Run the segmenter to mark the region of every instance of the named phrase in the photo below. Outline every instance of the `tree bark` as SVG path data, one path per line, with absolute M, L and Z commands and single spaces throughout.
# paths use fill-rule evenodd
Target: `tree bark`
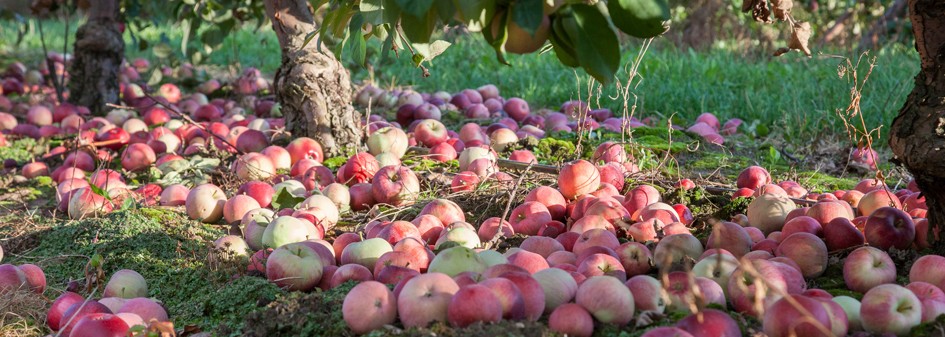
M 74 46 L 74 58 L 70 71 L 69 94 L 69 101 L 74 104 L 88 107 L 93 114 L 102 115 L 109 110 L 106 104 L 110 103 L 115 104 L 119 103 L 119 83 L 118 76 L 123 58 L 125 45 L 120 31 L 118 18 L 120 6 L 118 0 L 91 1 L 88 21 L 76 31 L 76 38 Z
M 305 45 L 305 36 L 317 29 L 311 8 L 306 0 L 265 0 L 267 14 L 278 37 L 282 53 L 282 64 L 275 74 L 274 89 L 286 122 L 286 127 L 293 137 L 311 137 L 319 142 L 327 157 L 346 154 L 346 150 L 360 149 L 362 139 L 361 116 L 351 105 L 351 84 L 348 71 L 342 65 L 326 48 L 318 49 L 316 39 Z
M 915 86 L 891 126 L 890 145 L 895 156 L 894 161 L 902 164 L 914 177 L 925 198 L 929 209 L 928 213 L 931 241 L 940 232 L 945 224 L 945 3 L 938 0 L 909 0 L 909 13 L 915 36 L 915 46 L 920 56 L 921 68 L 915 79 Z M 939 240 L 937 246 L 942 247 L 944 240 Z

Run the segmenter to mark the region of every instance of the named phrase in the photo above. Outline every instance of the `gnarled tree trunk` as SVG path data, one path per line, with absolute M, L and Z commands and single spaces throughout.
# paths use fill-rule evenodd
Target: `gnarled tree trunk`
M 94 114 L 101 115 L 108 111 L 107 103 L 119 104 L 119 84 L 118 77 L 125 47 L 118 21 L 120 5 L 118 0 L 91 1 L 88 21 L 77 30 L 74 48 L 74 59 L 70 70 L 69 95 L 69 101 L 75 104 L 88 107 Z
M 909 14 L 912 21 L 917 50 L 920 56 L 921 68 L 915 79 L 915 86 L 891 126 L 890 145 L 895 155 L 894 160 L 900 163 L 912 173 L 926 200 L 929 210 L 928 214 L 931 240 L 936 236 L 932 235 L 945 227 L 945 2 L 938 0 L 909 0 Z M 939 239 L 938 246 L 942 245 L 943 241 Z
M 267 14 L 278 37 L 282 53 L 282 63 L 275 76 L 274 87 L 276 96 L 281 105 L 281 111 L 285 117 L 287 130 L 295 137 L 307 136 L 316 139 L 322 146 L 326 156 L 343 155 L 346 148 L 360 148 L 362 133 L 360 115 L 351 105 L 351 84 L 348 72 L 338 60 L 326 49 L 318 50 L 315 39 L 303 47 L 306 35 L 317 29 L 311 8 L 306 0 L 265 0 Z

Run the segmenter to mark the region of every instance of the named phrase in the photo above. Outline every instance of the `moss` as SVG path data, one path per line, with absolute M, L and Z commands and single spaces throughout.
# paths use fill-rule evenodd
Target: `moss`
M 557 139 L 553 137 L 547 137 L 540 140 L 534 151 L 537 158 L 546 163 L 556 164 L 570 161 L 576 157 L 575 153 L 576 149 L 574 143 L 570 141 Z
M 327 167 L 333 170 L 337 170 L 340 166 L 344 165 L 348 158 L 347 156 L 335 156 L 337 157 L 333 157 L 325 159 L 322 164 Z
M 176 325 L 181 326 L 195 324 L 206 329 L 222 323 L 231 324 L 239 321 L 238 313 L 256 305 L 260 297 L 268 297 L 278 291 L 262 279 L 245 277 L 230 281 L 239 268 L 222 263 L 209 264 L 207 259 L 212 241 L 223 234 L 220 230 L 188 220 L 176 212 L 146 208 L 138 210 L 125 210 L 114 212 L 104 217 L 68 222 L 53 228 L 42 236 L 37 247 L 23 256 L 14 258 L 13 263 L 31 261 L 43 267 L 51 288 L 63 289 L 68 281 L 84 278 L 84 268 L 90 256 L 100 254 L 105 258 L 104 269 L 106 277 L 120 269 L 132 269 L 142 274 L 148 282 L 149 295 L 163 302 Z
M 352 334 L 347 328 L 341 309 L 346 294 L 357 284 L 353 280 L 327 291 L 318 291 L 310 293 L 293 292 L 279 298 L 274 302 L 270 303 L 265 309 L 253 312 L 245 316 L 245 324 L 242 332 L 243 336 L 347 336 Z
M 23 164 L 30 161 L 35 157 L 40 155 L 46 151 L 46 145 L 31 138 L 23 138 L 11 142 L 6 146 L 0 148 L 0 158 L 7 159 L 13 159 L 19 164 Z
M 696 172 L 713 172 L 717 170 L 721 170 L 722 175 L 732 179 L 744 168 L 753 164 L 750 159 L 745 157 L 737 156 L 719 152 L 703 152 L 703 155 L 697 159 L 690 162 L 685 166 Z
M 817 191 L 826 192 L 841 189 L 848 190 L 854 188 L 859 181 L 859 178 L 841 178 L 819 172 L 806 171 L 797 173 L 797 182 L 804 186 L 810 187 L 812 191 Z

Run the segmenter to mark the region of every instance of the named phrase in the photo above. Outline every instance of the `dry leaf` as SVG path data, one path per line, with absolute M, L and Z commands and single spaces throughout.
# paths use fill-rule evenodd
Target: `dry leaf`
M 771 9 L 773 11 L 775 18 L 781 21 L 787 20 L 790 15 L 793 4 L 793 0 L 772 0 Z
M 780 47 L 782 48 L 778 48 L 774 53 L 773 56 L 777 57 L 787 53 L 791 51 L 791 49 L 787 47 Z
M 767 0 L 756 0 L 753 5 L 752 10 L 752 15 L 755 20 L 759 22 L 766 23 L 771 23 L 772 21 L 770 17 L 770 10 L 767 4 Z
M 743 2 L 741 8 L 742 13 L 743 12 L 747 12 L 753 8 L 757 0 L 743 0 Z
M 789 48 L 802 51 L 807 56 L 811 56 L 811 52 L 808 46 L 809 44 L 809 40 L 812 34 L 812 29 L 810 23 L 806 22 L 794 22 L 791 38 L 788 45 Z

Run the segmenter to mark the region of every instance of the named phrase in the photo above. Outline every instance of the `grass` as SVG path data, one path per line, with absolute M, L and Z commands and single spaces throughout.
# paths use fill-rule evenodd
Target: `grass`
M 793 53 L 777 58 L 767 56 L 770 52 L 762 50 L 736 50 L 723 44 L 706 52 L 679 49 L 657 40 L 658 45 L 647 52 L 640 67 L 642 78 L 633 91 L 637 98 L 637 116 L 679 116 L 690 122 L 701 112 L 712 112 L 724 119 L 735 118 L 766 124 L 792 142 L 806 142 L 822 133 L 842 134 L 842 123 L 835 111 L 848 105 L 850 84 L 837 76 L 837 67 L 844 57 L 854 59 L 859 56 L 848 51 L 821 50 L 811 59 Z M 356 81 L 372 80 L 380 86 L 411 86 L 420 91 L 432 92 L 441 90 L 452 92 L 493 83 L 505 97 L 519 96 L 530 102 L 534 111 L 542 107 L 555 109 L 564 101 L 587 97 L 586 82 L 589 77 L 581 70 L 574 70 L 561 65 L 552 53 L 508 56 L 511 66 L 499 65 L 494 53 L 478 35 L 462 36 L 452 38 L 454 45 L 427 65 L 431 76 L 424 79 L 405 53 L 384 60 L 379 54 L 380 44 L 375 41 L 368 46 L 370 70 L 354 65 L 349 66 Z M 868 127 L 888 126 L 912 88 L 911 79 L 918 70 L 918 54 L 909 46 L 893 45 L 874 54 L 878 65 L 865 89 L 861 104 Z M 206 64 L 252 66 L 272 75 L 278 67 L 281 58 L 278 43 L 269 26 L 264 24 L 257 32 L 252 24 L 229 35 L 221 48 L 208 56 Z M 168 43 L 177 54 L 169 59 L 158 59 L 149 50 L 139 50 L 126 33 L 127 58 L 145 57 L 158 64 L 173 64 L 182 57 L 179 51 L 181 35 L 176 26 L 167 24 L 152 26 L 136 33 L 137 37 L 156 43 Z M 0 55 L 41 50 L 36 24 L 32 22 L 21 46 L 12 46 L 17 29 L 11 22 L 2 22 L 0 28 Z M 591 104 L 622 112 L 623 99 L 615 99 L 617 88 L 609 84 Z M 65 27 L 61 22 L 45 22 L 48 45 L 62 49 Z M 630 42 L 624 49 L 624 67 L 639 53 L 638 43 Z M 69 27 L 70 37 L 78 23 L 74 21 Z M 196 43 L 191 43 L 190 49 L 200 48 Z

